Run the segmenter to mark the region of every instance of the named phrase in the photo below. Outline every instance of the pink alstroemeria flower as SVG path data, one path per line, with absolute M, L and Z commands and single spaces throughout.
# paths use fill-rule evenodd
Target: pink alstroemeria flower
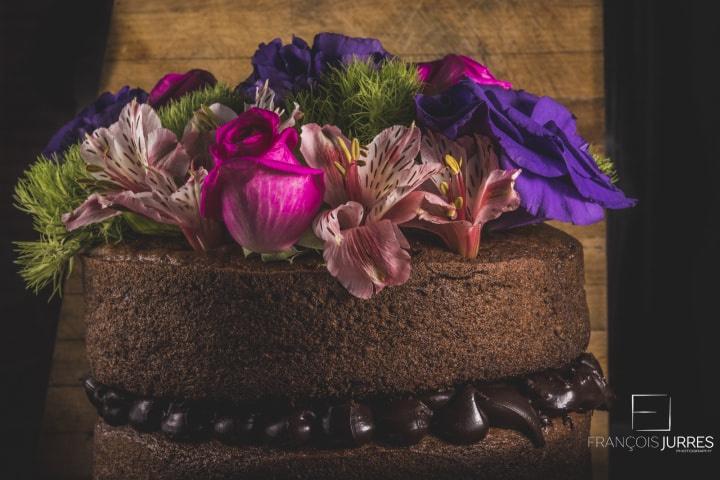
M 260 253 L 275 253 L 289 250 L 310 226 L 321 204 L 324 192 L 322 171 L 301 165 L 292 152 L 298 141 L 297 131 L 293 128 L 280 129 L 282 125 L 278 113 L 260 108 L 251 108 L 217 129 L 215 144 L 210 148 L 215 164 L 203 186 L 201 209 L 202 214 L 211 218 L 222 219 L 234 240 L 246 249 Z
M 72 230 L 121 214 L 123 210 L 130 210 L 160 223 L 177 225 L 195 250 L 207 250 L 218 245 L 222 238 L 222 226 L 214 221 L 201 218 L 199 211 L 200 187 L 207 173 L 204 169 L 190 170 L 190 158 L 173 133 L 162 127 L 159 118 L 151 106 L 133 101 L 123 108 L 118 121 L 108 128 L 101 128 L 88 135 L 81 147 L 81 155 L 87 164 L 89 172 L 98 182 L 103 191 L 91 195 L 82 205 L 72 212 L 64 214 L 62 219 L 67 229 Z
M 423 94 L 432 95 L 439 93 L 456 84 L 461 80 L 466 77 L 478 84 L 497 85 L 507 89 L 511 88 L 511 83 L 497 79 L 486 66 L 467 56 L 454 54 L 449 54 L 442 58 L 434 61 L 419 63 L 417 67 L 419 76 L 423 83 Z
M 414 195 L 425 196 L 422 192 L 414 191 L 424 182 L 441 169 L 442 165 L 419 165 L 414 162 L 420 150 L 420 131 L 415 127 L 393 126 L 379 133 L 368 146 L 362 150 L 356 138 L 351 142 L 334 126 L 307 124 L 302 127 L 301 140 L 301 153 L 308 164 L 325 172 L 325 202 L 332 208 L 320 213 L 314 221 L 314 232 L 324 243 L 323 255 L 329 271 L 354 296 L 367 299 L 387 286 L 400 285 L 408 280 L 411 269 L 408 243 L 397 225 L 415 217 L 418 200 L 411 200 Z
M 419 199 L 416 207 L 421 213 L 414 219 L 402 225 L 427 230 L 439 236 L 448 247 L 467 258 L 475 258 L 478 254 L 482 228 L 485 223 L 498 217 L 503 213 L 517 209 L 520 203 L 520 198 L 514 189 L 515 179 L 522 172 L 518 169 L 501 170 L 491 139 L 478 134 L 461 138 L 457 141 L 452 141 L 441 135 L 430 132 L 422 136 L 421 159 L 424 164 L 440 166 L 440 171 L 427 186 L 429 194 Z

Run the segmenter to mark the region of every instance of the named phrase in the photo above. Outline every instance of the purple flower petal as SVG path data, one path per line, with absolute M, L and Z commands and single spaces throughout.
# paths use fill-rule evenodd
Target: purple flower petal
M 523 210 L 541 219 L 554 219 L 584 224 L 603 219 L 602 208 L 626 208 L 634 205 L 636 200 L 626 197 L 597 166 L 587 150 L 587 143 L 578 135 L 574 116 L 559 103 L 546 97 L 539 97 L 523 91 L 508 90 L 495 86 L 480 85 L 466 79 L 439 95 L 431 96 L 417 95 L 416 102 L 418 123 L 428 129 L 442 133 L 452 139 L 470 133 L 478 132 L 492 137 L 502 150 L 501 167 L 507 170 L 520 168 L 524 171 L 516 183 Z M 513 218 L 524 223 L 528 220 L 514 214 Z
M 140 89 L 131 89 L 127 85 L 114 94 L 107 92 L 102 93 L 94 103 L 83 108 L 78 115 L 58 130 L 52 137 L 42 153 L 46 156 L 62 152 L 74 144 L 83 140 L 86 135 L 101 127 L 107 127 L 116 122 L 124 106 L 134 99 L 141 103 L 146 101 L 148 94 Z
M 367 38 L 349 37 L 341 34 L 333 33 L 320 33 L 315 36 L 312 49 L 313 55 L 313 63 L 314 73 L 318 76 L 322 75 L 330 66 L 336 66 L 344 63 L 346 64 L 356 59 L 362 60 L 369 59 L 378 64 L 391 56 L 382 46 L 379 40 L 371 38 Z
M 362 59 L 371 58 L 374 62 L 379 63 L 390 56 L 377 39 L 347 37 L 343 35 L 331 33 L 320 33 L 315 38 L 311 49 L 303 39 L 293 36 L 292 44 L 284 45 L 278 37 L 267 44 L 261 43 L 252 58 L 253 70 L 251 75 L 235 89 L 249 100 L 255 99 L 256 88 L 261 88 L 266 80 L 277 97 L 277 102 L 281 103 L 288 95 L 314 86 L 330 66 L 337 66 L 357 58 Z

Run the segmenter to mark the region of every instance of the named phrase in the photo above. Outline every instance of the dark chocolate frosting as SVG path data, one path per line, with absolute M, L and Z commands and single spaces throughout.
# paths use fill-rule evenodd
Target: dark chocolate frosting
M 329 407 L 322 419 L 322 431 L 332 444 L 339 446 L 354 447 L 360 446 L 367 443 L 372 440 L 375 432 L 375 423 L 371 409 L 365 405 L 353 401 L 349 401 L 341 404 Z
M 289 449 L 312 445 L 323 447 L 359 447 L 375 439 L 388 444 L 405 446 L 418 444 L 429 432 L 452 444 L 470 444 L 483 440 L 490 426 L 516 430 L 526 435 L 537 448 L 545 445 L 543 418 L 608 407 L 612 395 L 598 363 L 592 355 L 586 353 L 567 366 L 504 381 L 467 383 L 450 390 L 434 391 L 399 397 L 382 397 L 357 400 L 310 402 L 302 406 L 295 406 L 290 402 L 276 400 L 261 403 L 232 405 L 218 404 L 210 400 L 187 402 L 141 397 L 102 384 L 90 377 L 83 379 L 83 385 L 89 399 L 105 422 L 111 425 L 128 424 L 141 432 L 160 431 L 175 441 L 200 440 L 210 435 L 226 444 L 265 445 Z
M 154 431 L 159 429 L 162 418 L 163 409 L 160 401 L 152 398 L 140 398 L 135 401 L 129 409 L 128 418 L 128 423 L 136 429 L 140 431 Z
M 592 354 L 585 353 L 569 366 L 563 369 L 550 369 L 529 375 L 522 380 L 525 388 L 531 395 L 534 406 L 540 411 L 546 414 L 553 415 L 569 411 L 575 411 L 579 412 L 599 408 L 608 408 L 612 400 L 612 394 L 602 372 L 600 365 Z
M 476 396 L 478 392 L 472 385 L 467 385 L 450 400 L 447 405 L 440 410 L 435 421 L 435 430 L 440 437 L 451 443 L 458 444 L 471 444 L 483 439 L 489 430 L 489 422 L 486 414 L 478 406 Z
M 377 416 L 380 427 L 385 440 L 391 443 L 406 446 L 418 443 L 427 433 L 429 429 L 430 421 L 433 415 L 433 411 L 421 401 L 414 398 L 405 398 L 392 400 L 388 403 L 378 408 L 379 412 Z
M 487 414 L 491 420 L 492 426 L 517 430 L 526 434 L 536 446 L 540 447 L 545 444 L 542 429 L 542 421 L 528 398 L 520 393 L 512 384 L 489 384 L 480 386 L 477 395 L 478 404 Z

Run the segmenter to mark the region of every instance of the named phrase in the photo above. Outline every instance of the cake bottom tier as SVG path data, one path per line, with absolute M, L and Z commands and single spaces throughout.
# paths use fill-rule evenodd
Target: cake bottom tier
M 527 437 L 513 430 L 492 428 L 483 441 L 467 446 L 450 445 L 430 435 L 412 447 L 392 447 L 379 444 L 369 444 L 356 449 L 322 450 L 316 449 L 282 450 L 273 448 L 228 446 L 214 440 L 196 443 L 180 443 L 171 441 L 157 433 L 140 433 L 127 426 L 113 427 L 101 421 L 96 424 L 94 442 L 94 479 L 99 480 L 124 479 L 350 479 L 538 479 L 591 479 L 590 453 L 587 443 L 592 413 L 570 413 L 565 420 L 557 418 L 549 425 L 543 428 L 546 444 L 543 448 L 534 447 Z

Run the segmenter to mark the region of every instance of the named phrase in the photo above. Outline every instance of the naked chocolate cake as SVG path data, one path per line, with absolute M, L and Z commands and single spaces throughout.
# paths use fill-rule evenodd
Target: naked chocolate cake
M 58 292 L 74 257 L 83 264 L 90 374 L 81 381 L 99 416 L 94 436 L 94 479 L 375 479 L 586 478 L 590 475 L 589 428 L 593 410 L 607 408 L 613 398 L 597 360 L 586 351 L 590 331 L 581 245 L 572 237 L 541 222 L 551 219 L 586 225 L 603 219 L 604 209 L 634 205 L 615 185 L 611 161 L 593 153 L 577 132 L 574 116 L 556 101 L 516 89 L 467 56 L 451 55 L 429 63 L 411 64 L 387 52 L 377 40 L 322 33 L 309 45 L 297 36 L 286 46 L 278 38 L 257 48 L 250 77 L 231 90 L 203 70 L 166 74 L 148 94 L 137 88 L 105 94 L 60 131 L 17 186 L 17 204 L 34 216 L 41 240 L 19 244 L 22 274 L 36 290 L 51 282 Z

